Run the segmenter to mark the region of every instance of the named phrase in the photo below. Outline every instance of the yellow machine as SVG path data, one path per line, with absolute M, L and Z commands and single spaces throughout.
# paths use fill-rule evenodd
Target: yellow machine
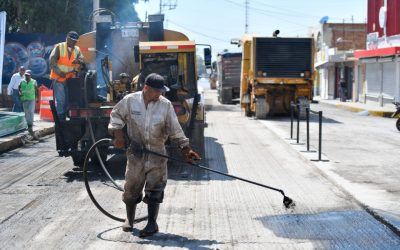
M 314 55 L 313 40 L 310 38 L 295 38 L 261 37 L 249 35 L 245 35 L 241 41 L 242 53 L 241 88 L 240 92 L 241 100 L 241 107 L 245 109 L 246 116 L 250 116 L 254 115 L 259 119 L 263 119 L 270 115 L 279 114 L 286 114 L 290 112 L 290 102 L 300 103 L 301 110 L 305 111 L 305 107 L 309 106 L 309 102 L 312 98 L 313 74 L 313 53 Z
M 202 153 L 204 152 L 204 105 L 201 100 L 197 87 L 196 58 L 196 46 L 195 41 L 167 41 L 139 42 L 139 61 L 140 75 L 138 78 L 138 85 L 140 90 L 143 86 L 144 80 L 149 73 L 157 73 L 163 76 L 166 80 L 166 84 L 171 90 L 164 95 L 172 102 L 179 121 L 187 135 L 192 138 L 193 146 Z M 200 147 L 195 146 L 200 144 Z
M 80 48 L 85 58 L 85 69 L 80 72 L 79 77 L 70 80 L 67 85 L 69 92 L 68 121 L 56 121 L 56 128 L 57 150 L 60 156 L 72 156 L 75 165 L 80 166 L 88 150 L 95 140 L 109 137 L 107 126 L 109 122 L 110 113 L 115 104 L 127 94 L 136 91 L 140 91 L 143 87 L 145 77 L 150 73 L 158 73 L 165 77 L 167 86 L 171 89 L 165 95 L 173 104 L 180 123 L 186 135 L 190 140 L 193 147 L 204 157 L 204 104 L 197 87 L 196 56 L 196 44 L 181 33 L 163 28 L 163 15 L 154 15 L 154 17 L 149 16 L 149 22 L 141 22 L 121 27 L 112 22 L 112 18 L 102 18 L 96 25 L 96 31 L 81 35 L 77 44 Z M 101 159 L 107 159 L 107 151 L 100 149 Z M 212 59 L 208 57 L 206 61 L 210 64 Z M 210 54 L 209 48 L 206 55 Z M 98 159 L 94 155 L 94 160 Z

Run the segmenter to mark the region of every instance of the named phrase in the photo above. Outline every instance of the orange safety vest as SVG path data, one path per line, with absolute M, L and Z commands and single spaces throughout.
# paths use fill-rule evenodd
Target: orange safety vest
M 67 79 L 71 78 L 75 76 L 75 72 L 69 73 L 67 73 L 73 71 L 76 66 L 77 65 L 72 63 L 72 62 L 80 52 L 80 51 L 79 47 L 75 46 L 70 57 L 68 57 L 68 47 L 66 42 L 63 42 L 55 45 L 59 47 L 59 58 L 57 62 L 57 65 L 61 71 L 66 73 L 66 77 L 62 77 L 57 74 L 54 70 L 51 70 L 50 75 L 50 79 L 53 79 L 59 82 L 63 82 Z

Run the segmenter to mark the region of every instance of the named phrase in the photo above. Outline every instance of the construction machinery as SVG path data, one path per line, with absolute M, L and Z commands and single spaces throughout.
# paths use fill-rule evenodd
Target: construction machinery
M 197 87 L 196 58 L 196 44 L 181 33 L 163 28 L 163 15 L 149 15 L 149 22 L 140 22 L 122 27 L 110 17 L 102 16 L 97 22 L 95 31 L 81 35 L 77 44 L 80 48 L 85 58 L 86 65 L 75 78 L 68 79 L 66 84 L 69 93 L 68 112 L 66 121 L 57 119 L 54 103 L 51 105 L 55 123 L 57 150 L 60 156 L 72 156 L 75 166 L 81 166 L 85 156 L 91 146 L 97 140 L 110 137 L 107 127 L 112 109 L 117 102 L 125 95 L 142 89 L 145 77 L 151 72 L 155 72 L 164 76 L 171 91 L 166 94 L 173 104 L 180 122 L 193 147 L 204 157 L 204 105 Z M 92 161 L 107 160 L 107 148 L 99 148 L 99 155 L 93 155 Z M 134 78 L 132 83 L 120 80 L 120 75 L 126 77 Z M 206 48 L 207 55 L 210 54 L 210 49 Z
M 217 61 L 218 95 L 218 99 L 220 103 L 225 104 L 232 104 L 234 99 L 238 99 L 240 96 L 240 79 L 241 69 L 242 53 L 236 53 L 224 52 L 219 54 L 218 53 Z
M 240 88 L 241 107 L 245 109 L 246 116 L 254 116 L 259 119 L 264 119 L 268 116 L 276 114 L 289 114 L 291 102 L 297 103 L 300 109 L 296 109 L 296 113 L 300 110 L 300 117 L 305 116 L 305 108 L 309 106 L 309 103 L 312 99 L 314 46 L 312 38 L 287 38 L 277 37 L 280 31 L 275 31 L 272 37 L 263 37 L 246 34 L 240 42 L 240 46 L 242 46 L 241 89 Z

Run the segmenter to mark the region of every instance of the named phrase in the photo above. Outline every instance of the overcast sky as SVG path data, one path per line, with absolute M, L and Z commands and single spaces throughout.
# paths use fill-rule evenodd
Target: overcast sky
M 303 36 L 307 36 L 309 27 L 318 25 L 321 18 L 325 16 L 329 17 L 328 22 L 350 22 L 366 22 L 367 14 L 367 0 L 255 0 L 249 0 L 249 18 L 248 27 L 249 33 L 254 33 L 260 35 L 270 36 L 274 30 L 278 29 L 281 31 L 280 36 L 286 37 Z M 185 33 L 189 38 L 197 43 L 204 43 L 213 45 L 213 54 L 226 49 L 230 51 L 238 51 L 237 47 L 229 44 L 232 38 L 239 38 L 245 33 L 245 0 L 165 0 L 162 2 L 177 2 L 177 8 L 173 10 L 164 9 L 166 17 L 165 27 Z M 142 21 L 145 19 L 146 11 L 150 14 L 159 13 L 159 8 L 160 0 L 151 0 L 147 3 L 141 0 L 135 7 Z

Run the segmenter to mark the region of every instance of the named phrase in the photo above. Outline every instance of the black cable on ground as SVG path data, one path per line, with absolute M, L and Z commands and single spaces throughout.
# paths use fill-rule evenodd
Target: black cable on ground
M 105 143 L 112 145 L 111 143 L 111 139 L 101 139 L 93 144 L 90 148 L 86 155 L 83 166 L 83 173 L 86 190 L 90 198 L 96 207 L 104 214 L 108 217 L 112 219 L 120 222 L 124 222 L 126 220 L 125 219 L 117 217 L 109 213 L 98 203 L 93 194 L 91 191 L 88 179 L 88 175 L 87 171 L 89 159 L 91 154 L 94 149 L 96 149 L 98 144 L 107 144 Z M 134 220 L 134 224 L 148 219 L 147 215 L 143 217 L 141 217 Z

